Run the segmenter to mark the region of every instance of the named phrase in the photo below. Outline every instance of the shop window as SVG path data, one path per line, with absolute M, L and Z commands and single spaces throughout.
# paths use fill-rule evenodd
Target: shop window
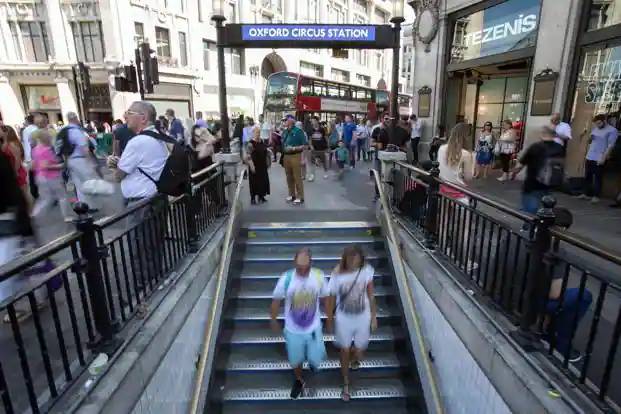
M 73 22 L 71 23 L 78 61 L 89 62 L 103 62 L 104 56 L 103 35 L 100 21 L 94 21 L 86 22 Z
M 454 24 L 451 54 L 451 63 L 457 63 L 463 61 L 521 49 L 534 46 L 536 42 L 538 24 L 541 4 L 541 0 L 508 0 L 499 4 L 456 20 Z
M 525 102 L 527 94 L 527 77 L 516 77 L 514 78 L 508 78 L 507 81 L 505 95 L 505 102 Z
M 479 91 L 479 103 L 502 103 L 505 92 L 505 78 L 497 78 L 499 79 L 494 79 L 483 81 Z
M 590 129 L 592 116 L 602 113 L 618 119 L 621 109 L 621 46 L 614 47 L 583 51 L 581 58 L 580 70 L 575 90 L 574 105 L 574 111 L 571 123 L 578 129 Z
M 50 51 L 45 23 L 44 22 L 30 21 L 28 22 L 13 22 L 10 26 L 18 57 L 27 61 L 34 62 L 47 62 Z
M 621 24 L 621 0 L 609 0 L 605 1 L 591 1 L 590 10 L 590 14 L 588 24 L 588 30 L 595 30 L 614 25 Z
M 156 37 L 156 47 L 157 55 L 163 57 L 171 57 L 170 44 L 170 37 L 168 29 L 159 27 L 155 27 Z
M 480 81 L 479 94 L 478 102 L 476 104 L 476 135 L 486 122 L 491 122 L 495 133 L 500 134 L 502 121 L 506 119 L 510 119 L 514 122 L 521 122 L 524 118 L 527 96 L 526 94 L 528 77 L 511 77 L 507 78 L 498 78 Z M 474 102 L 475 84 L 470 89 L 471 95 L 469 99 Z
M 181 66 L 187 66 L 188 64 L 187 42 L 187 40 L 186 33 L 182 32 L 178 32 L 179 38 L 180 58 L 180 62 Z

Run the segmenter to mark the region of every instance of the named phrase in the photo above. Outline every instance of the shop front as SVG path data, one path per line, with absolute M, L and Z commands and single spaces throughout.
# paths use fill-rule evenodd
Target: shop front
M 502 120 L 510 119 L 520 135 L 520 142 L 524 137 L 525 123 L 528 107 L 529 88 L 537 37 L 541 4 L 541 0 L 509 0 L 499 4 L 498 1 L 483 2 L 459 11 L 449 16 L 449 42 L 447 46 L 445 79 L 444 98 L 445 103 L 440 122 L 450 130 L 457 122 L 465 122 L 472 125 L 472 141 L 486 122 L 491 122 L 496 133 L 500 135 Z
M 573 88 L 573 97 L 569 95 L 565 113 L 571 118 L 573 136 L 568 148 L 568 174 L 576 179 L 577 184 L 584 173 L 584 161 L 588 146 L 593 116 L 605 113 L 609 124 L 621 131 L 621 13 L 621 0 L 612 0 L 607 2 L 587 1 L 582 12 L 583 17 L 578 38 L 579 48 L 574 59 Z M 606 163 L 603 193 L 604 197 L 614 197 L 621 189 L 620 160 L 612 160 Z M 617 140 L 618 150 L 621 151 L 621 140 Z
M 50 85 L 21 85 L 21 91 L 24 104 L 27 113 L 33 114 L 36 113 L 46 114 L 51 124 L 63 120 L 62 113 L 61 100 L 58 88 L 56 84 L 52 84 Z

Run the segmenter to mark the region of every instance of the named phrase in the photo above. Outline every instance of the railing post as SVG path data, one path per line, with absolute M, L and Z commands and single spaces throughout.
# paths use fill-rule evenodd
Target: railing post
M 432 164 L 432 168 L 430 171 L 430 178 L 429 185 L 427 189 L 427 209 L 425 219 L 425 238 L 424 243 L 426 248 L 433 250 L 435 248 L 437 241 L 436 237 L 437 231 L 439 196 L 439 172 L 440 174 L 439 166 L 439 162 L 433 160 Z
M 110 355 L 116 350 L 122 341 L 116 337 L 115 329 L 109 313 L 108 300 L 100 264 L 101 259 L 105 256 L 97 242 L 94 221 L 92 217 L 88 212 L 89 208 L 86 203 L 79 202 L 73 207 L 78 216 L 76 227 L 81 232 L 79 244 L 83 263 L 83 272 L 85 277 L 95 328 L 99 337 L 89 346 L 97 351 Z M 88 308 L 83 311 L 88 312 Z
M 195 254 L 198 250 L 198 246 L 199 234 L 197 216 L 201 205 L 200 200 L 197 200 L 195 188 L 192 183 L 190 183 L 186 192 L 186 200 L 188 235 L 188 251 Z
M 525 307 L 521 316 L 519 330 L 512 332 L 514 339 L 527 350 L 532 350 L 537 340 L 537 336 L 531 331 L 531 327 L 536 321 L 544 305 L 550 284 L 550 278 L 545 261 L 547 256 L 550 252 L 551 238 L 550 228 L 555 222 L 555 214 L 553 210 L 556 203 L 555 197 L 545 195 L 542 199 L 542 207 L 538 210 L 534 233 L 534 239 L 529 242 L 530 258 L 524 295 L 526 299 Z

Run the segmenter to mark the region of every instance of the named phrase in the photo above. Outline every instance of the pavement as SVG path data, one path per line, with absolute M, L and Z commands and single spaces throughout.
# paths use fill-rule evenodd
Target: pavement
M 557 192 L 553 194 L 557 201 L 556 206 L 569 209 L 573 214 L 574 223 L 569 230 L 584 239 L 590 240 L 605 247 L 609 251 L 621 256 L 621 209 L 613 209 L 607 206 L 613 201 L 609 200 L 602 200 L 595 205 L 586 200 L 581 200 L 567 194 Z M 495 200 L 516 208 L 520 207 L 522 181 L 501 182 L 497 181 L 498 174 L 492 174 L 486 179 L 473 180 L 470 185 L 475 191 L 480 192 Z

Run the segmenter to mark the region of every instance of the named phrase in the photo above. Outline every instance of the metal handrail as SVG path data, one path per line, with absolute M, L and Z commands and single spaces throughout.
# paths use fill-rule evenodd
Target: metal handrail
M 191 174 L 191 179 L 194 180 L 199 177 L 200 177 L 209 172 L 216 169 L 220 166 L 223 165 L 221 162 L 217 162 L 203 169 L 198 171 Z
M 557 228 L 551 228 L 550 231 L 552 235 L 557 239 L 593 254 L 601 258 L 611 262 L 617 265 L 621 265 L 621 257 L 607 250 L 597 242 L 579 237 L 573 233 Z
M 482 203 L 490 206 L 519 219 L 522 220 L 531 222 L 535 220 L 535 216 L 512 208 L 492 199 L 475 192 L 466 187 L 446 181 L 438 177 L 433 177 L 442 185 L 447 186 L 452 188 Z M 413 166 L 412 166 L 399 161 L 395 162 L 399 166 L 425 176 L 433 176 L 428 172 Z
M 405 271 L 405 264 L 399 249 L 399 245 L 393 225 L 392 211 L 383 189 L 377 170 L 371 169 L 378 191 L 383 213 L 385 217 L 388 230 L 388 235 L 395 247 L 394 253 L 397 257 L 394 260 L 397 266 L 395 273 L 396 277 L 401 278 L 407 288 L 406 293 L 407 304 L 403 304 L 411 313 L 414 326 L 413 326 L 419 349 L 421 349 L 422 363 L 421 369 L 425 370 L 429 383 L 431 394 L 425 396 L 432 399 L 431 405 L 434 409 L 434 413 L 444 413 L 443 406 L 430 359 L 423 338 L 421 323 L 419 319 L 414 298 Z
M 243 170 L 238 179 L 236 188 L 232 203 L 223 244 L 217 276 L 215 291 L 209 311 L 203 339 L 201 351 L 191 399 L 189 413 L 194 414 L 199 414 L 201 396 L 205 374 L 206 367 L 209 355 L 209 350 L 217 332 L 214 325 L 217 310 L 218 298 L 224 294 L 225 287 L 223 283 L 224 275 L 227 268 L 227 259 L 229 252 L 236 215 L 236 210 L 239 200 L 244 178 L 248 170 Z

